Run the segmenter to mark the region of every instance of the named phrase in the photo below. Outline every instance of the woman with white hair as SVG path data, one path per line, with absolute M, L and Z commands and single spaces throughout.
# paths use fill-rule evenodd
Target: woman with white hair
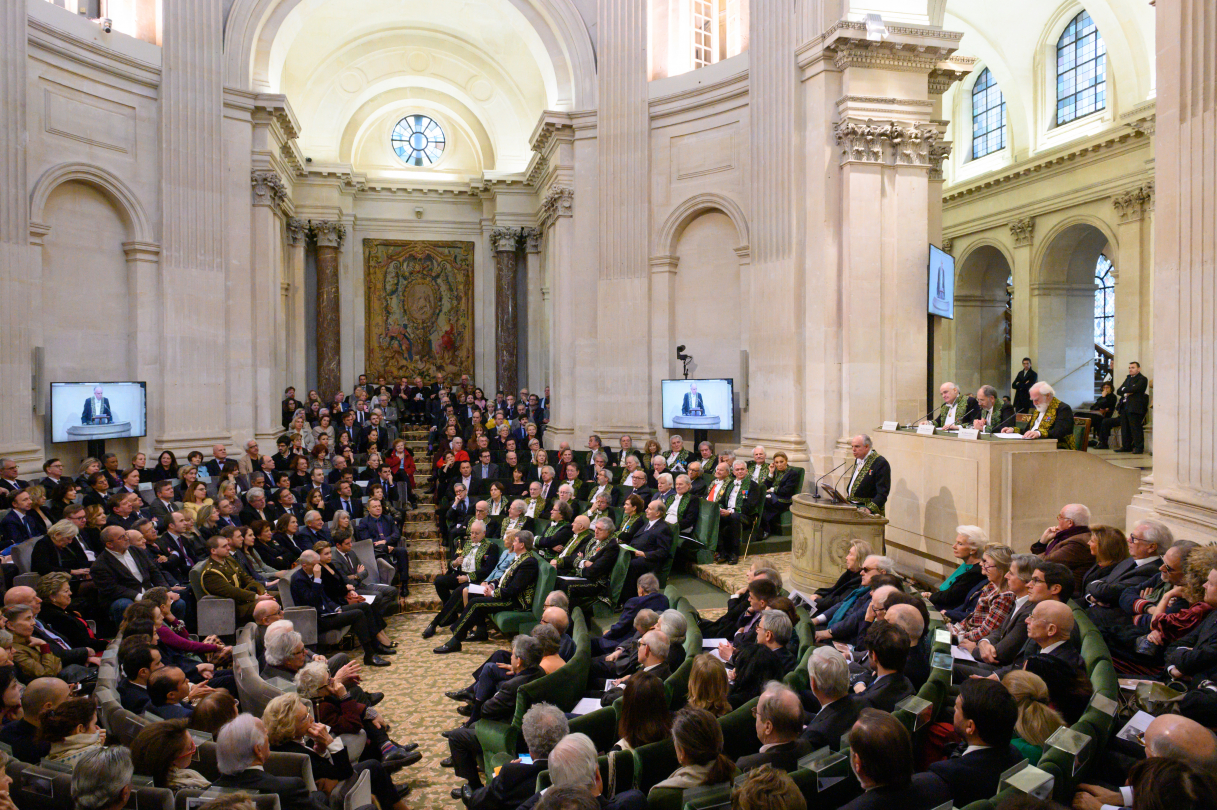
M 310 706 L 297 693 L 287 693 L 270 700 L 262 717 L 271 751 L 281 753 L 301 753 L 309 756 L 316 787 L 330 797 L 332 804 L 343 798 L 364 771 L 370 772 L 370 789 L 382 810 L 407 810 L 403 798 L 411 791 L 408 785 L 398 788 L 394 785 L 385 766 L 374 760 L 366 760 L 352 765 L 342 740 L 335 738 L 325 724 L 315 722 Z
M 927 599 L 940 611 L 956 608 L 963 604 L 972 590 L 985 579 L 980 563 L 983 551 L 988 542 L 987 534 L 980 527 L 971 525 L 961 525 L 956 528 L 956 537 L 952 548 L 954 556 L 961 561 L 959 567 L 932 593 L 922 593 L 923 598 Z
M 422 758 L 416 751 L 418 744 L 399 745 L 389 738 L 390 724 L 374 709 L 356 699 L 341 681 L 331 674 L 326 661 L 313 661 L 297 671 L 294 680 L 299 697 L 312 701 L 318 722 L 327 725 L 333 735 L 358 734 L 361 730 L 367 733 L 369 744 L 365 747 L 363 759 L 379 759 L 390 772 L 417 762 Z

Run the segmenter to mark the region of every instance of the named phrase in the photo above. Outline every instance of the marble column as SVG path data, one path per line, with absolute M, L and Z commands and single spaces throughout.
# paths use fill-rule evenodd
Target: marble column
M 300 389 L 306 387 L 306 338 L 304 326 L 306 307 L 304 292 L 305 255 L 308 238 L 308 222 L 297 218 L 290 218 L 286 224 L 287 252 L 285 279 L 289 287 L 287 318 L 287 349 L 286 354 L 287 384 Z
M 769 452 L 782 448 L 795 464 L 808 459 L 803 427 L 804 341 L 791 339 L 791 330 L 804 322 L 803 295 L 804 275 L 797 263 L 801 245 L 796 226 L 796 186 L 802 170 L 802 142 L 797 112 L 798 67 L 795 55 L 795 4 L 778 2 L 766 5 L 764 12 L 751 17 L 749 52 L 750 86 L 750 191 L 752 206 L 749 247 L 751 260 L 747 346 L 749 387 L 759 392 L 783 392 L 782 396 L 750 396 L 742 421 L 742 439 L 747 453 L 755 444 L 764 444 Z
M 228 385 L 214 382 L 227 379 L 227 306 L 228 286 L 224 258 L 224 154 L 222 134 L 223 106 L 223 36 L 222 3 L 212 2 L 166 3 L 162 10 L 162 57 L 159 140 L 160 148 L 162 241 L 161 272 L 163 339 L 162 367 L 168 372 L 161 381 L 150 381 L 150 413 L 162 412 L 164 421 L 157 444 L 176 449 L 229 441 Z
M 38 276 L 40 251 L 31 245 L 26 146 L 28 142 L 27 121 L 27 3 L 23 0 L 0 0 L 0 108 L 5 112 L 0 118 L 0 232 L 0 357 L 0 389 L 5 392 L 5 407 L 0 410 L 0 455 L 14 457 L 23 472 L 36 472 L 41 454 L 39 444 L 35 444 L 31 395 L 33 301 L 29 280 Z
M 335 221 L 312 221 L 310 224 L 316 240 L 316 338 L 318 389 L 323 401 L 330 401 L 337 391 L 341 389 L 341 328 L 339 281 L 340 249 L 346 234 L 345 226 Z
M 545 259 L 551 299 L 547 306 L 548 322 L 545 339 L 547 357 L 546 382 L 551 388 L 550 423 L 545 433 L 547 447 L 554 448 L 562 441 L 573 442 L 574 429 L 577 367 L 574 353 L 569 346 L 568 336 L 581 334 L 576 325 L 579 311 L 574 304 L 577 285 L 571 282 L 571 264 L 575 254 L 574 245 L 573 190 L 566 186 L 553 186 L 545 196 L 542 205 L 542 228 L 545 234 Z
M 542 358 L 545 333 L 543 311 L 543 302 L 542 233 L 539 228 L 526 228 L 524 232 L 526 263 L 527 295 L 527 332 L 528 338 L 527 361 L 527 374 L 522 387 L 528 387 L 531 392 L 535 391 L 539 394 L 544 386 L 545 376 L 542 371 L 544 367 Z
M 596 301 L 598 312 L 596 354 L 614 360 L 599 367 L 594 426 L 607 434 L 632 433 L 637 444 L 642 436 L 653 435 L 656 425 L 651 423 L 649 403 L 657 384 L 654 379 L 638 377 L 638 364 L 623 359 L 637 357 L 640 348 L 650 345 L 650 319 L 638 317 L 638 305 L 649 300 L 649 143 L 650 129 L 648 87 L 648 4 L 646 0 L 617 0 L 597 4 L 598 62 L 598 124 L 599 268 Z
M 516 299 L 516 282 L 518 266 L 518 245 L 521 231 L 510 228 L 495 228 L 490 235 L 495 257 L 496 363 L 496 389 L 508 393 L 518 392 L 518 309 Z
M 1209 543 L 1217 538 L 1217 409 L 1204 406 L 1217 374 L 1217 354 L 1214 350 L 1214 325 L 1217 321 L 1217 266 L 1212 257 L 1212 235 L 1217 229 L 1217 164 L 1212 159 L 1212 111 L 1217 105 L 1217 59 L 1211 44 L 1217 40 L 1217 7 L 1209 0 L 1157 0 L 1157 77 L 1155 271 L 1154 286 L 1155 372 L 1153 378 L 1154 474 L 1154 510 L 1182 537 Z
M 282 428 L 278 400 L 284 387 L 283 366 L 278 355 L 278 341 L 286 326 L 281 319 L 280 295 L 280 270 L 282 243 L 281 209 L 287 197 L 287 187 L 274 169 L 254 169 L 251 173 L 251 204 L 250 227 L 252 265 L 250 269 L 249 292 L 253 307 L 251 343 L 245 349 L 250 358 L 256 395 L 253 404 L 255 437 L 264 443 L 273 441 Z

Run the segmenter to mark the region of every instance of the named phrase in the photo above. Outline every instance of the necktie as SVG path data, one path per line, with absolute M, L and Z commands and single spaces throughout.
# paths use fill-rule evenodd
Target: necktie
M 349 513 L 352 511 L 349 502 L 344 499 L 342 503 L 343 503 L 343 509 Z
M 70 645 L 67 644 L 64 639 L 52 631 L 41 622 L 36 622 L 37 627 L 44 636 L 66 648 L 70 648 Z

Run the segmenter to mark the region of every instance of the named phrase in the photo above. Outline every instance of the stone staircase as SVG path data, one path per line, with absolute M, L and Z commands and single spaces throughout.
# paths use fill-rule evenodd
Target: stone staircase
M 427 455 L 425 429 L 408 425 L 403 427 L 400 434 L 415 457 L 415 493 L 419 503 L 418 508 L 406 511 L 403 535 L 407 540 L 410 556 L 410 594 L 406 598 L 405 612 L 436 612 L 442 607 L 432 582 L 436 576 L 444 570 L 445 555 L 435 520 L 434 496 L 430 493 L 431 463 Z

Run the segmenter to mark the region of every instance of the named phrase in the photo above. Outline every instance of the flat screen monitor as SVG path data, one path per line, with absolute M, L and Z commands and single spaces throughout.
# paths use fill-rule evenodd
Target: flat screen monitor
M 146 382 L 52 382 L 50 392 L 51 442 L 58 443 L 138 437 L 146 436 Z
M 928 313 L 949 319 L 953 319 L 955 271 L 955 258 L 935 246 L 930 245 L 929 253 Z
M 734 416 L 733 378 L 720 379 L 679 379 L 662 381 L 662 400 L 663 428 L 670 430 L 734 430 Z

